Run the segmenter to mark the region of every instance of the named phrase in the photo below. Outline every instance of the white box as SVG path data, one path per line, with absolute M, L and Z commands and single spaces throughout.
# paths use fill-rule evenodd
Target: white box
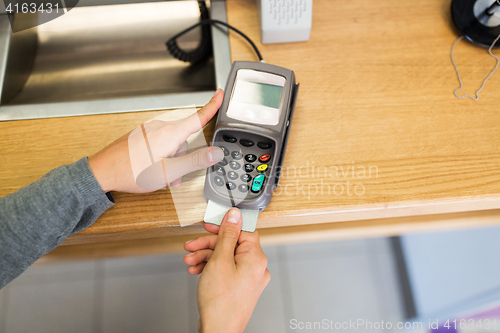
M 258 0 L 261 28 L 261 39 L 263 44 L 274 43 L 296 42 L 309 40 L 312 22 L 312 0 Z

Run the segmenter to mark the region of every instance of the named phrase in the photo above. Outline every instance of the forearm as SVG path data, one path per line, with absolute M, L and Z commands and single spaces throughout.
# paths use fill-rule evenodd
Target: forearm
M 0 199 L 0 288 L 22 273 L 26 268 L 39 258 L 57 246 L 69 235 L 84 229 L 92 224 L 103 212 L 114 204 L 111 196 L 104 193 L 93 175 L 85 157 L 70 165 L 62 166 L 53 170 L 34 183 L 12 194 Z

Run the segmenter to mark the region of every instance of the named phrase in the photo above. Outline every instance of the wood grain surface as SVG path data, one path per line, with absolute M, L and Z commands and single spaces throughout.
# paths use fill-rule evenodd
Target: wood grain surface
M 487 210 L 480 211 L 420 216 L 415 216 L 370 220 L 353 221 L 348 223 L 333 223 L 313 224 L 285 227 L 264 228 L 259 230 L 260 241 L 263 246 L 327 241 L 365 237 L 382 237 L 395 236 L 405 233 L 427 231 L 425 232 L 440 231 L 450 229 L 464 229 L 474 227 L 490 227 L 498 225 L 500 218 L 500 210 Z M 187 235 L 181 235 L 119 241 L 112 241 L 96 243 L 60 246 L 37 261 L 38 265 L 64 260 L 85 260 L 115 257 L 153 255 L 184 252 L 184 242 L 203 234 Z
M 329 0 L 314 1 L 312 33 L 309 42 L 266 45 L 260 43 L 259 23 L 254 0 L 227 0 L 228 21 L 249 35 L 259 47 L 266 62 L 293 69 L 301 85 L 281 181 L 270 205 L 259 217 L 258 228 L 268 228 L 338 222 L 335 230 L 361 230 L 354 221 L 363 220 L 372 229 L 380 223 L 377 219 L 482 210 L 500 208 L 500 112 L 498 108 L 498 92 L 500 88 L 500 74 L 494 75 L 486 85 L 478 102 L 453 97 L 458 82 L 450 60 L 450 47 L 459 34 L 453 27 L 450 16 L 450 1 L 422 0 L 351 1 Z M 134 113 L 6 122 L 0 123 L 0 196 L 7 195 L 34 181 L 53 168 L 92 154 L 143 122 L 157 116 L 162 112 Z M 114 193 L 117 204 L 105 213 L 93 226 L 67 239 L 65 244 L 75 244 L 201 233 L 201 223 L 181 228 L 168 190 L 142 195 Z M 455 56 L 465 85 L 464 93 L 473 93 L 496 63 L 484 49 L 463 41 L 457 45 Z M 230 34 L 232 60 L 257 60 L 251 49 L 241 37 Z M 202 220 L 204 209 L 199 207 L 192 214 Z M 205 129 L 208 137 L 212 128 Z

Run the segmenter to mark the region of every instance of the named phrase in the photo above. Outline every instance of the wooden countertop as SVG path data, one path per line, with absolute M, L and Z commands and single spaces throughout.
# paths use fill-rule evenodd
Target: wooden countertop
M 449 57 L 451 45 L 458 35 L 451 22 L 449 1 L 424 0 L 350 1 L 314 1 L 312 33 L 309 42 L 267 45 L 261 45 L 258 20 L 254 0 L 227 0 L 228 21 L 249 35 L 259 47 L 266 62 L 293 69 L 301 85 L 280 186 L 270 205 L 259 217 L 258 228 L 272 228 L 275 235 L 290 229 L 277 227 L 321 224 L 338 232 L 387 226 L 387 218 L 496 209 L 500 207 L 500 116 L 497 93 L 500 88 L 500 73 L 494 74 L 481 93 L 479 102 L 453 97 L 458 82 Z M 163 112 L 139 112 L 121 114 L 4 122 L 0 123 L 0 196 L 7 195 L 34 181 L 53 168 L 92 154 L 143 122 Z M 198 233 L 202 231 L 201 223 L 180 228 L 169 191 L 138 195 L 115 193 L 117 205 L 109 210 L 90 228 L 68 238 L 64 245 Z M 496 63 L 484 49 L 462 41 L 457 47 L 455 56 L 465 85 L 464 92 L 472 94 Z M 249 46 L 240 37 L 231 35 L 230 41 L 233 60 L 257 60 Z M 403 219 L 399 226 L 410 226 L 412 220 L 423 230 L 431 228 L 433 222 L 418 224 L 416 220 Z M 198 209 L 192 212 L 201 222 L 204 211 Z M 469 225 L 474 225 L 474 218 L 469 218 Z

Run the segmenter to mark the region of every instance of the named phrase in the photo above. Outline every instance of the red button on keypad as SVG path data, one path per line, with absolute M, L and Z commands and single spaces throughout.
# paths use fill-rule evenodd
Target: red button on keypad
M 270 158 L 271 156 L 268 154 L 264 154 L 266 155 L 262 155 L 259 159 L 260 162 L 267 162 Z

